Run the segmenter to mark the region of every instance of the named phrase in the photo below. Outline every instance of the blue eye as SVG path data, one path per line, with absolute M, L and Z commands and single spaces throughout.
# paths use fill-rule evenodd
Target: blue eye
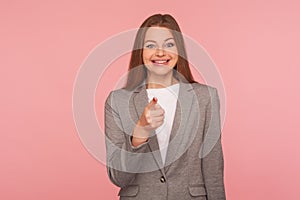
M 155 48 L 155 45 L 153 44 L 149 44 L 145 46 L 147 47 L 145 48 L 151 48 L 149 49 L 154 48 Z
M 168 47 L 172 47 L 176 45 L 175 44 L 171 42 L 168 43 L 164 46 Z

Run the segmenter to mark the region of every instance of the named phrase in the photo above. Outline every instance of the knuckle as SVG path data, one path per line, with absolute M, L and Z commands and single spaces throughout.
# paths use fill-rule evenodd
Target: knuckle
M 146 116 L 146 119 L 147 123 L 151 123 L 151 117 L 150 116 Z

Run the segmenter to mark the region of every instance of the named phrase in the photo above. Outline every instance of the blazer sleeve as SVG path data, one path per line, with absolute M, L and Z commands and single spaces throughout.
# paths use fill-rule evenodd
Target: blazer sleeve
M 110 179 L 114 184 L 121 188 L 125 187 L 131 183 L 134 179 L 137 171 L 140 164 L 139 160 L 142 159 L 142 153 L 147 151 L 148 146 L 146 145 L 148 142 L 142 144 L 137 147 L 133 147 L 131 143 L 131 139 L 130 135 L 126 134 L 124 131 L 117 106 L 118 102 L 117 96 L 114 96 L 113 90 L 109 95 L 105 102 L 105 130 L 106 158 L 107 172 Z
M 202 157 L 202 170 L 205 184 L 207 192 L 207 200 L 225 200 L 226 198 L 224 186 L 224 164 L 222 147 L 221 140 L 221 132 L 220 109 L 220 103 L 218 93 L 216 88 L 211 88 L 210 95 L 211 97 L 207 107 L 206 114 L 203 146 Z

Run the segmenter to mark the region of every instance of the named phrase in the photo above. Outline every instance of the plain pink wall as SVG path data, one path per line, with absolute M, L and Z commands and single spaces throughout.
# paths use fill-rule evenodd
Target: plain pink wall
M 247 1 L 236 0 L 222 1 L 163 1 L 153 0 L 148 3 L 139 0 L 123 1 L 112 0 L 104 2 L 98 1 L 37 1 L 11 1 L 0 2 L 0 48 L 1 72 L 0 86 L 1 92 L 0 199 L 14 200 L 19 199 L 71 199 L 75 200 L 88 199 L 117 199 L 116 195 L 118 190 L 107 178 L 105 166 L 92 157 L 82 144 L 77 134 L 72 115 L 72 93 L 74 80 L 82 62 L 94 47 L 112 35 L 137 27 L 147 17 L 155 13 L 171 13 L 178 21 L 183 32 L 192 37 L 205 47 L 219 68 L 226 91 L 226 120 L 223 129 L 223 140 L 225 163 L 225 181 L 228 200 L 283 200 L 300 200 L 300 173 L 299 118 L 300 86 L 299 82 L 300 66 L 299 48 L 300 44 L 300 1 L 285 0 Z M 99 87 L 96 100 L 101 120 L 103 100 L 99 95 Z M 121 71 L 126 71 L 128 58 L 116 62 Z M 110 89 L 109 84 L 105 89 Z

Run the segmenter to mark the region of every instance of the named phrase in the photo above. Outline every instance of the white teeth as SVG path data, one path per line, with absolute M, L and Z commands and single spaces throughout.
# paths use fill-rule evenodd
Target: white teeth
M 156 60 L 153 62 L 160 64 L 166 63 L 168 61 L 166 60 Z

